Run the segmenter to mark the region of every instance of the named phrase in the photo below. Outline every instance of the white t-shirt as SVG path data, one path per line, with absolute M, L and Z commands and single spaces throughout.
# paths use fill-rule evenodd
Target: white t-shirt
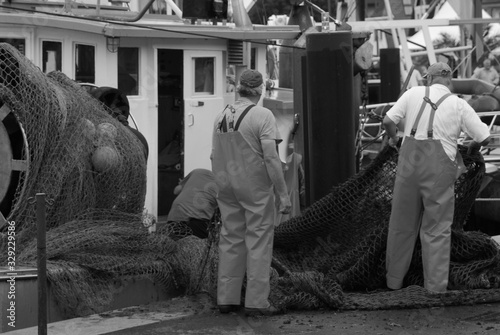
M 475 141 L 479 143 L 485 140 L 490 134 L 487 125 L 482 122 L 472 107 L 464 100 L 454 95 L 452 95 L 442 102 L 436 111 L 433 124 L 433 139 L 440 140 L 446 153 L 452 161 L 455 161 L 457 149 L 457 141 L 462 131 L 466 133 Z M 404 136 L 410 136 L 411 129 L 413 127 L 425 95 L 425 86 L 418 86 L 410 89 L 404 93 L 391 109 L 387 112 L 387 116 L 397 125 L 402 119 L 406 119 L 404 132 Z M 423 114 L 420 119 L 414 139 L 427 139 L 428 124 L 431 108 L 430 104 L 426 104 Z M 444 95 L 451 92 L 446 86 L 439 84 L 435 84 L 430 87 L 429 99 L 435 103 Z

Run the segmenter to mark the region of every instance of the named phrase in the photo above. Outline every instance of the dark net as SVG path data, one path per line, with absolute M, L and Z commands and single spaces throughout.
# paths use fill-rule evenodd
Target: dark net
M 151 216 L 143 213 L 146 183 L 146 163 L 141 143 L 133 133 L 110 116 L 108 110 L 78 85 L 61 73 L 44 74 L 8 44 L 0 44 L 0 103 L 9 109 L 3 123 L 13 115 L 22 128 L 25 138 L 15 159 L 27 167 L 13 173 L 14 186 L 2 202 L 2 211 L 8 220 L 16 222 L 16 265 L 36 265 L 37 251 L 35 193 L 45 193 L 49 199 L 46 209 L 47 231 L 47 273 L 53 297 L 66 317 L 81 316 L 106 310 L 117 292 L 114 281 L 145 278 L 155 282 L 165 290 L 177 289 L 186 294 L 206 291 L 215 299 L 218 256 L 217 245 L 220 222 L 217 215 L 213 220 L 208 239 L 200 240 L 183 223 L 171 223 L 159 226 L 155 233 L 150 233 Z M 463 227 L 484 175 L 484 163 L 479 153 L 468 154 L 460 147 L 468 171 L 456 183 L 456 200 L 452 239 L 452 257 L 449 292 L 442 294 L 432 294 L 421 287 L 423 282 L 420 246 L 417 244 L 404 289 L 392 292 L 385 289 L 385 246 L 397 157 L 397 152 L 387 146 L 368 167 L 307 208 L 302 214 L 276 227 L 270 301 L 280 309 L 369 309 L 422 307 L 500 301 L 500 259 L 498 245 L 487 235 L 477 232 L 465 232 Z M 1 230 L 0 245 L 3 255 L 7 249 L 6 225 Z M 107 148 L 99 161 L 95 156 L 95 152 L 102 147 Z M 19 129 L 10 125 L 12 139 Z M 2 257 L 0 265 L 7 264 L 7 257 Z
M 458 146 L 468 170 L 456 181 L 455 188 L 456 199 L 454 221 L 452 227 L 452 240 L 449 288 L 454 294 L 435 295 L 418 286 L 423 286 L 423 273 L 421 247 L 417 241 L 409 271 L 405 279 L 405 289 L 394 292 L 385 291 L 385 250 L 397 161 L 397 152 L 389 147 L 385 147 L 367 168 L 341 185 L 332 189 L 330 193 L 310 206 L 299 216 L 286 221 L 276 228 L 274 244 L 274 266 L 283 274 L 277 281 L 276 288 L 273 292 L 274 303 L 283 308 L 325 307 L 336 308 L 382 308 L 427 306 L 479 302 L 487 296 L 488 302 L 500 296 L 500 257 L 498 245 L 489 235 L 474 231 L 466 232 L 463 228 L 480 186 L 485 171 L 484 162 L 479 152 L 468 154 L 465 147 Z

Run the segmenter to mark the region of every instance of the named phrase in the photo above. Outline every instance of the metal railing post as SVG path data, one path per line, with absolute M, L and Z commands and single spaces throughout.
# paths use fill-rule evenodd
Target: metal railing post
M 36 193 L 36 207 L 37 229 L 37 258 L 38 280 L 37 279 L 38 287 L 38 335 L 47 335 L 47 289 L 46 266 L 46 217 L 45 206 L 46 202 L 44 193 Z

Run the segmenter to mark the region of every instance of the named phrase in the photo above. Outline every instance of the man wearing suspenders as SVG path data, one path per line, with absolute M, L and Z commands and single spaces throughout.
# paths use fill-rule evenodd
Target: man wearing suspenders
M 465 167 L 457 147 L 457 140 L 462 131 L 468 134 L 473 139 L 472 146 L 477 148 L 488 143 L 490 136 L 487 125 L 483 123 L 467 102 L 451 94 L 452 80 L 452 70 L 446 63 L 438 62 L 430 66 L 426 75 L 428 86 L 414 87 L 405 92 L 385 116 L 383 123 L 389 138 L 389 145 L 396 147 L 398 142 L 397 125 L 401 120 L 405 120 L 404 138 L 400 149 L 392 203 L 392 209 L 389 226 L 386 254 L 386 277 L 387 287 L 391 289 L 400 289 L 403 285 L 404 278 L 409 268 L 416 240 L 419 235 L 422 246 L 422 257 L 425 288 L 433 292 L 439 293 L 447 291 L 450 257 L 451 229 L 454 213 L 454 184 L 459 175 L 464 172 Z
M 220 234 L 217 297 L 217 303 L 222 314 L 237 310 L 240 305 L 242 284 L 246 274 L 245 315 L 273 315 L 279 311 L 268 302 L 270 290 L 270 270 L 273 245 L 274 227 L 276 223 L 275 191 L 279 198 L 279 212 L 287 214 L 292 209 L 287 191 L 277 147 L 279 136 L 274 116 L 270 110 L 257 105 L 262 94 L 263 84 L 262 74 L 254 70 L 245 70 L 241 75 L 237 91 L 240 97 L 232 106 L 228 106 L 216 117 L 212 149 L 212 168 L 219 190 L 217 199 L 221 213 L 222 225 Z

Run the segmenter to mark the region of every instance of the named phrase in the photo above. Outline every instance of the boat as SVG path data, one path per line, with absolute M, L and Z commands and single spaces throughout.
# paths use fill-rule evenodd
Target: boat
M 267 46 L 279 40 L 296 39 L 300 32 L 299 27 L 292 25 L 252 25 L 243 7 L 244 1 L 234 1 L 232 19 L 228 21 L 228 15 L 210 16 L 210 7 L 204 11 L 184 0 L 185 12 L 173 1 L 111 1 L 104 4 L 100 0 L 80 2 L 50 1 L 14 1 L 0 4 L 0 41 L 12 44 L 45 73 L 60 71 L 81 85 L 117 88 L 127 96 L 132 118 L 131 124 L 145 135 L 149 148 L 145 210 L 156 217 L 167 215 L 174 197 L 173 189 L 181 178 L 195 168 L 211 168 L 210 160 L 212 123 L 215 115 L 235 99 L 234 81 L 243 70 L 250 67 L 266 73 Z M 8 209 L 3 212 L 4 222 L 8 215 Z
M 235 99 L 234 84 L 242 70 L 249 67 L 266 74 L 270 50 L 288 41 L 292 44 L 304 35 L 304 23 L 287 24 L 282 15 L 278 19 L 284 24 L 260 25 L 251 23 L 246 11 L 255 1 L 234 1 L 232 18 L 228 19 L 227 8 L 220 9 L 220 13 L 210 12 L 213 8 L 192 8 L 189 1 L 184 1 L 184 8 L 178 5 L 180 1 L 142 1 L 114 0 L 102 5 L 100 0 L 89 0 L 79 3 L 14 0 L 0 5 L 0 41 L 12 44 L 45 73 L 60 71 L 73 80 L 87 86 L 116 88 L 126 95 L 130 108 L 131 124 L 143 134 L 149 146 L 145 210 L 157 218 L 165 217 L 175 196 L 173 190 L 179 180 L 195 168 L 210 168 L 211 127 L 207 127 L 218 112 Z M 275 85 L 279 88 L 270 91 L 263 103 L 271 106 L 277 116 L 293 124 L 301 111 L 301 91 L 272 80 L 270 87 Z M 434 20 L 413 20 L 355 21 L 349 22 L 354 33 L 373 31 L 370 41 L 384 29 L 400 32 L 410 27 L 420 27 L 422 33 L 435 26 L 464 24 L 456 20 L 438 19 Z M 403 62 L 408 66 L 409 48 L 402 45 Z M 426 52 L 432 60 L 442 51 L 430 48 Z M 286 162 L 287 144 L 280 146 L 281 159 Z M 281 71 L 287 71 L 285 54 L 281 54 Z M 5 221 L 9 210 L 4 208 L 1 221 Z M 337 25 L 334 20 L 328 24 L 333 31 Z M 378 49 L 373 57 L 375 62 L 379 54 Z M 306 151 L 298 144 L 301 154 Z M 208 69 L 210 75 L 201 74 Z

